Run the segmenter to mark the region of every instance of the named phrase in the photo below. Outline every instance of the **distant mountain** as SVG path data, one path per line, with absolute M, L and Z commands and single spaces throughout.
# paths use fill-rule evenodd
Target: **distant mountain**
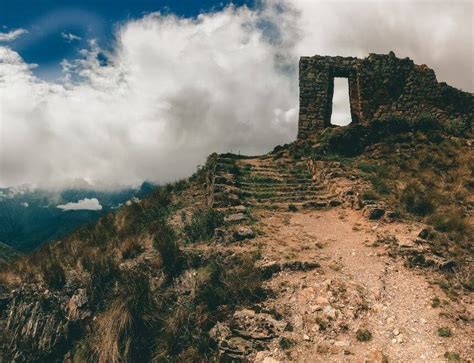
M 26 186 L 7 188 L 0 188 L 0 241 L 17 250 L 25 252 L 32 250 L 44 242 L 58 239 L 85 224 L 95 222 L 101 215 L 119 207 L 132 198 L 144 198 L 156 185 L 145 181 L 139 188 L 127 188 L 113 191 L 95 190 L 86 185 L 59 191 L 50 191 Z M 81 201 L 92 199 L 99 208 L 83 209 Z

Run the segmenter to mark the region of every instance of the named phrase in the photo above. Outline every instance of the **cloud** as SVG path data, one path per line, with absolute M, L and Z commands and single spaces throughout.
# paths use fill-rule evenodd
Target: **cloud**
M 74 41 L 78 41 L 83 39 L 82 38 L 70 32 L 61 32 L 61 37 L 65 39 L 68 43 L 70 43 Z
M 25 29 L 19 28 L 20 29 L 13 30 L 6 33 L 4 33 L 0 32 L 0 42 L 9 42 L 13 41 L 19 37 L 29 32 Z
M 268 0 L 258 9 L 228 7 L 221 11 L 187 19 L 156 13 L 122 24 L 117 30 L 114 48 L 106 52 L 93 40 L 77 60 L 63 62 L 64 83 L 52 83 L 38 79 L 20 55 L 7 47 L 0 48 L 0 185 L 15 185 L 23 183 L 44 183 L 54 186 L 67 179 L 78 178 L 109 183 L 134 184 L 144 180 L 165 182 L 190 175 L 209 153 L 230 151 L 251 154 L 267 152 L 276 145 L 292 141 L 296 135 L 298 111 L 298 56 L 316 54 L 365 56 L 370 52 L 386 53 L 392 49 L 401 57 L 409 56 L 419 63 L 426 63 L 437 71 L 439 79 L 472 92 L 472 11 L 469 3 L 407 2 L 343 2 L 274 1 Z M 342 111 L 342 106 L 336 102 L 335 113 Z M 337 92 L 333 100 L 344 99 Z
M 80 200 L 77 202 L 70 202 L 66 204 L 62 205 L 59 205 L 56 207 L 65 211 L 70 210 L 102 210 L 102 207 L 97 198 L 87 198 Z

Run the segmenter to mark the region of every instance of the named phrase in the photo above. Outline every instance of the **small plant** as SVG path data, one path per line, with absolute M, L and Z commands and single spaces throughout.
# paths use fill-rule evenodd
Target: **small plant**
M 421 216 L 425 216 L 434 212 L 435 206 L 433 203 L 433 199 L 419 184 L 411 183 L 406 186 L 401 195 L 401 201 L 404 205 L 407 211 L 414 214 Z
M 457 362 L 461 360 L 459 354 L 455 352 L 446 352 L 445 351 L 444 356 L 447 360 L 448 361 L 453 362 Z
M 361 196 L 361 199 L 365 201 L 377 200 L 381 198 L 379 196 L 376 192 L 372 190 L 368 190 L 364 192 L 363 192 Z
M 166 224 L 163 224 L 159 232 L 155 236 L 153 244 L 160 254 L 164 270 L 170 276 L 174 276 L 180 271 L 181 267 L 181 253 L 179 248 L 176 242 L 176 235 L 174 231 L 171 227 Z
M 61 289 L 65 285 L 66 281 L 65 272 L 61 265 L 57 262 L 53 260 L 48 264 L 42 265 L 42 275 L 45 282 L 49 288 L 56 289 Z
M 448 327 L 439 327 L 438 330 L 438 335 L 441 337 L 450 337 L 452 336 L 452 332 L 450 328 Z
M 297 212 L 298 210 L 297 206 L 293 204 L 289 204 L 288 206 L 288 210 L 291 212 Z
M 197 210 L 192 216 L 190 222 L 186 223 L 184 227 L 184 231 L 186 235 L 190 242 L 195 242 L 203 240 L 207 240 L 213 237 L 215 229 L 223 224 L 224 220 L 224 214 L 214 209 L 208 209 L 206 210 Z
M 214 256 L 209 263 L 208 272 L 208 280 L 199 293 L 199 300 L 205 303 L 210 310 L 214 310 L 221 305 L 237 305 L 237 304 L 253 302 L 260 299 L 264 293 L 262 286 L 263 277 L 261 272 L 255 266 L 255 257 L 247 255 L 241 256 L 233 256 L 229 258 L 224 258 L 220 256 Z
M 143 246 L 141 244 L 137 239 L 131 238 L 132 239 L 128 239 L 121 245 L 120 249 L 121 253 L 123 259 L 130 259 L 134 258 L 140 254 L 143 250 Z
M 295 345 L 295 343 L 293 340 L 283 337 L 282 337 L 279 342 L 279 345 L 281 349 L 285 350 L 289 349 Z
M 372 339 L 372 335 L 370 331 L 366 329 L 358 329 L 356 332 L 356 339 L 361 342 L 366 342 L 371 340 Z
M 431 306 L 434 308 L 436 308 L 440 306 L 441 304 L 441 302 L 439 298 L 438 297 L 434 297 L 432 300 Z
M 435 215 L 430 218 L 430 223 L 434 226 L 437 231 L 444 232 L 456 232 L 463 233 L 467 228 L 467 224 L 461 211 L 457 210 L 455 211 L 449 211 L 444 213 L 440 213 Z

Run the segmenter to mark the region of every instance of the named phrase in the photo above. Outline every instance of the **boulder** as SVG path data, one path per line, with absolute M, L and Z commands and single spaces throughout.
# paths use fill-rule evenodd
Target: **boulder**
M 255 238 L 256 235 L 252 228 L 245 226 L 240 226 L 234 233 L 234 238 L 239 241 L 242 240 Z

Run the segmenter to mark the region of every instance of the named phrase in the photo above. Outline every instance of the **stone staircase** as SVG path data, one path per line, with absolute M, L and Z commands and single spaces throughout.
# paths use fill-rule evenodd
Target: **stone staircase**
M 215 156 L 212 173 L 210 179 L 210 203 L 213 207 L 237 210 L 249 207 L 253 208 L 293 210 L 303 208 L 325 208 L 341 204 L 336 194 L 330 192 L 330 188 L 325 183 L 321 183 L 314 180 L 305 160 L 294 160 L 288 157 L 284 157 L 276 159 L 271 154 L 252 158 L 228 154 Z

